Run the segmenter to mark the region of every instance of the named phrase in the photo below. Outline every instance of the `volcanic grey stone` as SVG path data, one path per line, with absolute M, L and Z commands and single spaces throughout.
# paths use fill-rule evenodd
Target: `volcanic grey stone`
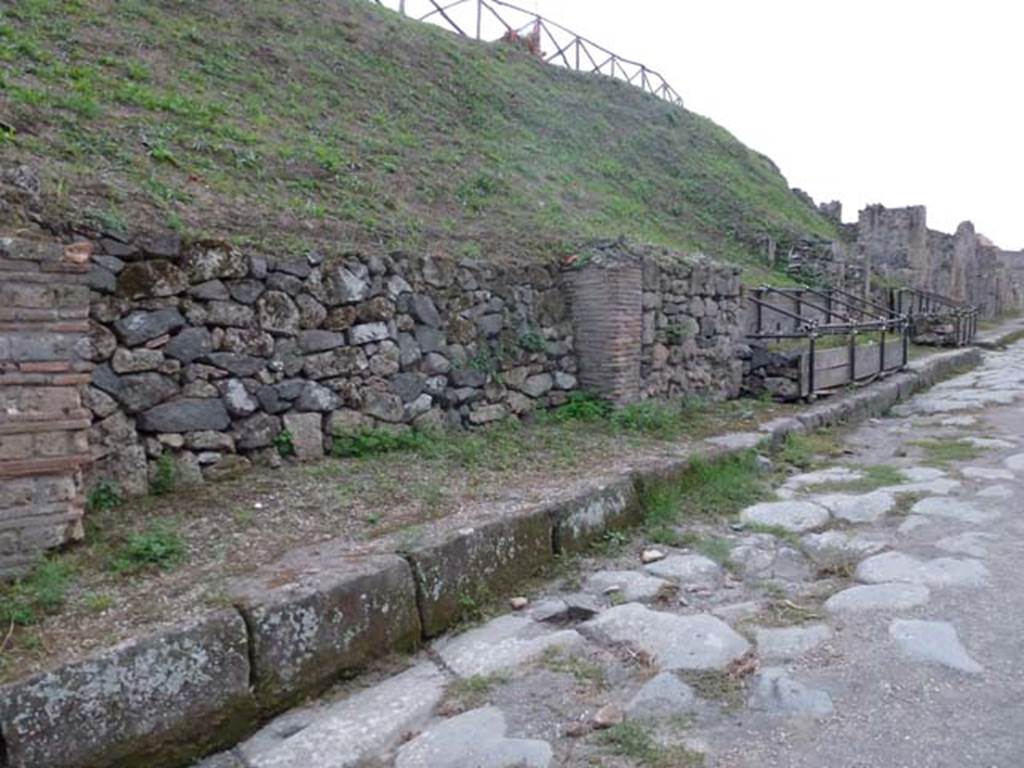
M 184 764 L 207 748 L 230 744 L 255 716 L 255 703 L 250 692 L 246 627 L 235 611 L 224 611 L 182 624 L 175 629 L 121 643 L 107 651 L 4 687 L 0 696 L 0 718 L 6 749 L 4 762 L 14 768 L 61 766 L 68 768 L 112 768 L 125 765 L 147 765 L 158 751 L 164 761 Z
M 185 321 L 178 309 L 164 309 L 151 312 L 139 311 L 133 312 L 114 323 L 115 330 L 125 345 L 130 346 L 135 346 L 168 333 L 185 325 Z
M 987 480 L 1011 480 L 1015 477 L 1012 471 L 1005 469 L 982 467 L 965 467 L 961 469 L 961 474 L 968 479 Z
M 426 376 L 418 373 L 404 373 L 393 376 L 390 380 L 390 386 L 392 391 L 401 398 L 404 403 L 409 403 L 413 401 L 423 393 L 426 385 Z
M 346 345 L 346 334 L 323 330 L 305 330 L 300 333 L 299 338 L 299 345 L 304 353 L 313 353 L 326 351 Z
M 963 522 L 975 524 L 988 522 L 999 517 L 1001 513 L 991 510 L 982 510 L 969 503 L 956 498 L 938 497 L 932 497 L 919 500 L 911 509 L 912 514 L 956 520 Z
M 972 559 L 938 558 L 922 562 L 901 552 L 887 552 L 869 558 L 860 563 L 855 574 L 857 580 L 866 583 L 900 582 L 938 587 L 949 586 L 976 587 L 985 584 L 989 576 L 988 570 L 980 561 Z
M 414 294 L 410 297 L 409 306 L 409 312 L 418 322 L 430 327 L 439 328 L 441 325 L 441 319 L 434 303 L 430 297 L 423 294 Z
M 629 719 L 644 719 L 671 718 L 694 710 L 697 705 L 697 699 L 692 688 L 682 681 L 673 672 L 661 672 L 645 683 L 626 705 L 625 712 Z
M 600 595 L 608 595 L 613 593 L 627 602 L 640 602 L 653 600 L 666 590 L 672 588 L 673 584 L 665 579 L 635 571 L 623 570 L 605 570 L 592 573 L 583 587 L 589 592 Z
M 827 625 L 818 623 L 799 626 L 776 628 L 758 628 L 756 632 L 756 643 L 759 655 L 763 658 L 778 659 L 791 659 L 796 658 L 832 638 L 833 632 Z
M 370 287 L 369 282 L 349 268 L 344 266 L 337 266 L 325 271 L 324 287 L 327 293 L 327 303 L 332 306 L 354 303 L 363 300 L 368 296 Z
M 950 552 L 966 554 L 972 557 L 981 558 L 988 555 L 988 542 L 996 539 L 996 535 L 980 532 L 967 532 L 961 534 L 945 537 L 935 542 L 937 548 Z
M 1004 459 L 1004 465 L 1010 470 L 1014 472 L 1019 472 L 1024 471 L 1024 453 L 1020 453 L 1008 457 Z
M 229 413 L 234 416 L 248 416 L 257 410 L 259 403 L 248 391 L 243 382 L 237 379 L 228 379 L 224 386 L 224 401 Z
M 645 570 L 652 575 L 673 581 L 681 586 L 687 587 L 691 586 L 711 589 L 716 588 L 721 584 L 723 577 L 722 568 L 715 562 L 704 556 L 693 554 L 687 555 L 671 555 L 661 560 L 646 565 Z
M 584 638 L 574 630 L 551 631 L 550 627 L 523 616 L 508 614 L 492 620 L 483 625 L 453 637 L 440 639 L 434 646 L 434 650 L 447 666 L 460 677 L 487 676 L 500 671 L 518 667 L 537 657 L 549 649 L 576 650 L 585 644 Z
M 338 701 L 291 712 L 272 721 L 236 750 L 246 759 L 246 768 L 313 768 L 317 766 L 331 766 L 335 768 L 357 768 L 399 742 L 404 735 L 419 728 L 442 698 L 446 679 L 431 663 L 423 663 Z
M 249 273 L 249 263 L 245 255 L 239 251 L 227 246 L 218 246 L 209 248 L 199 248 L 186 254 L 183 261 L 190 278 L 193 283 L 203 282 L 217 278 L 243 278 Z
M 266 367 L 267 361 L 261 358 L 230 352 L 214 352 L 205 356 L 204 360 L 212 365 L 223 369 L 236 376 L 247 378 L 253 376 Z
M 185 328 L 172 338 L 163 348 L 164 354 L 185 364 L 191 363 L 213 351 L 213 346 L 211 334 L 206 328 Z
M 218 399 L 192 399 L 184 398 L 158 405 L 140 414 L 138 418 L 139 430 L 146 432 L 172 432 L 219 431 L 227 429 L 230 424 L 230 417 L 222 401 Z
M 948 622 L 898 619 L 894 619 L 889 626 L 889 634 L 898 644 L 902 652 L 907 656 L 916 660 L 937 663 L 950 668 L 971 674 L 980 674 L 984 668 L 970 657 L 960 641 L 955 628 Z
M 800 539 L 801 547 L 811 560 L 820 568 L 832 568 L 856 563 L 864 558 L 881 552 L 888 546 L 888 542 L 882 538 L 860 534 L 850 535 L 840 531 L 832 530 L 819 533 L 806 534 Z
M 521 391 L 528 396 L 536 398 L 545 395 L 553 388 L 554 384 L 553 377 L 549 374 L 540 374 L 528 377 L 521 387 Z
M 218 326 L 246 328 L 252 326 L 255 322 L 256 317 L 252 308 L 248 306 L 229 301 L 214 301 L 206 305 L 206 322 L 211 325 Z
M 182 293 L 188 289 L 189 281 L 184 272 L 166 259 L 155 259 L 128 264 L 117 278 L 117 291 L 122 297 L 133 300 L 156 297 L 169 297 Z
M 794 532 L 801 533 L 823 527 L 829 520 L 830 514 L 827 509 L 815 503 L 804 501 L 783 501 L 779 502 L 766 502 L 754 505 L 743 510 L 739 516 L 743 523 L 777 527 Z
M 164 362 L 164 356 L 161 350 L 141 348 L 130 350 L 123 348 L 117 348 L 111 360 L 111 367 L 117 374 L 124 374 L 156 370 Z
M 213 280 L 193 286 L 189 291 L 189 295 L 197 299 L 208 301 L 224 301 L 230 299 L 230 294 L 224 284 L 221 280 Z
M 429 326 L 423 325 L 417 325 L 414 332 L 416 343 L 422 353 L 437 352 L 443 352 L 446 344 L 445 339 L 445 335 L 439 330 Z
M 930 590 L 924 585 L 898 583 L 863 585 L 852 587 L 835 594 L 825 602 L 824 608 L 831 613 L 837 613 L 871 611 L 893 611 L 910 609 L 927 603 L 930 598 Z
M 833 704 L 827 692 L 810 688 L 791 676 L 783 668 L 764 668 L 760 674 L 748 704 L 753 709 L 765 711 L 770 714 L 780 716 L 798 716 L 805 715 L 821 718 L 830 716 L 833 711 Z
M 306 382 L 295 404 L 297 410 L 303 412 L 330 412 L 342 406 L 344 400 L 332 390 L 314 382 Z
M 366 370 L 369 365 L 365 354 L 362 349 L 350 347 L 341 347 L 332 350 L 307 356 L 304 361 L 303 368 L 305 375 L 311 378 L 318 379 L 346 376 Z
M 594 635 L 615 643 L 627 643 L 649 654 L 659 669 L 666 670 L 684 669 L 693 670 L 721 669 L 750 650 L 749 643 L 722 621 L 708 614 L 681 616 L 650 610 L 637 603 L 628 603 L 610 609 L 580 627 L 589 635 Z
M 274 334 L 289 335 L 294 335 L 298 334 L 300 327 L 299 311 L 293 300 L 285 293 L 278 291 L 269 291 L 260 297 L 257 305 L 260 327 Z
M 257 280 L 246 279 L 231 282 L 228 286 L 228 290 L 232 299 L 244 304 L 252 304 L 262 295 L 265 289 L 264 284 Z
M 552 765 L 553 753 L 549 743 L 537 740 L 510 738 L 505 737 L 507 729 L 504 715 L 496 707 L 483 707 L 454 717 L 430 728 L 398 750 L 394 768 L 501 768 L 547 768 Z
M 386 323 L 382 322 L 372 322 L 353 326 L 349 331 L 349 338 L 351 343 L 355 345 L 363 345 L 374 342 L 382 341 L 390 337 L 389 329 Z
M 882 491 L 876 491 L 859 495 L 839 494 L 831 494 L 812 497 L 812 501 L 826 508 L 836 517 L 855 523 L 864 523 L 875 522 L 881 519 L 895 507 L 896 499 L 889 493 Z
M 236 446 L 241 449 L 248 450 L 267 447 L 271 445 L 274 439 L 281 429 L 281 423 L 278 417 L 262 413 L 258 413 L 246 419 L 234 423 L 233 430 Z
M 93 372 L 93 384 L 112 395 L 124 408 L 128 413 L 133 414 L 146 410 L 177 395 L 179 391 L 178 385 L 170 378 L 157 373 L 151 372 L 118 376 L 112 373 L 107 366 L 101 366 Z

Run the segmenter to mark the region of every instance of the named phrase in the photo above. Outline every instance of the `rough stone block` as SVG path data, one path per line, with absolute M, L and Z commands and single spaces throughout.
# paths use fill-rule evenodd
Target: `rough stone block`
M 628 527 L 640 523 L 642 512 L 632 478 L 627 477 L 607 483 L 596 489 L 589 489 L 569 500 L 557 502 L 549 511 L 555 527 L 554 542 L 555 552 L 580 552 L 608 530 Z
M 309 461 L 323 458 L 324 453 L 323 446 L 322 415 L 318 413 L 296 413 L 283 416 L 284 428 L 290 434 L 296 458 L 301 461 Z
M 553 522 L 547 510 L 538 508 L 456 531 L 439 531 L 427 542 L 416 545 L 407 554 L 416 582 L 424 635 L 436 636 L 453 625 L 461 618 L 466 602 L 479 600 L 498 594 L 517 585 L 553 560 Z
M 0 689 L 0 720 L 7 753 L 4 765 L 13 768 L 37 768 L 45 766 L 68 768 L 111 768 L 130 765 L 153 767 L 180 765 L 188 759 L 237 738 L 255 716 L 255 703 L 250 691 L 246 631 L 242 618 L 233 611 L 224 611 L 171 631 L 123 643 L 101 654 Z
M 395 651 L 405 651 L 415 647 L 421 635 L 412 576 L 407 562 L 397 555 L 350 556 L 336 544 L 330 543 L 296 550 L 254 576 L 238 580 L 229 589 L 251 632 L 251 651 L 256 695 L 265 709 L 277 710 L 305 695 L 323 689 L 342 674 L 362 668 L 370 659 Z

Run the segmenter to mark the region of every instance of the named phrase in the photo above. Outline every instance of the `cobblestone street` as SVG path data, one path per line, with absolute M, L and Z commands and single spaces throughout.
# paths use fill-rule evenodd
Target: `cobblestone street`
M 772 500 L 743 509 L 738 519 L 695 522 L 679 529 L 694 545 L 672 548 L 636 538 L 620 541 L 529 596 L 528 603 L 458 634 L 442 637 L 402 667 L 283 715 L 236 749 L 205 761 L 204 768 L 334 768 L 363 765 L 409 768 L 511 768 L 515 766 L 662 766 L 886 768 L 1017 768 L 1024 760 L 1024 662 L 1024 590 L 1019 583 L 1024 531 L 1019 505 L 1024 486 L 1023 410 L 1017 401 L 1024 383 L 1024 342 L 1003 351 L 986 353 L 983 366 L 934 387 L 844 435 L 838 455 L 782 480 Z

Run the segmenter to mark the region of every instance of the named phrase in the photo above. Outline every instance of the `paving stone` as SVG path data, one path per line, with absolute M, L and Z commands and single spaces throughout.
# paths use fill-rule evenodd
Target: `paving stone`
M 932 495 L 943 496 L 951 493 L 961 488 L 963 484 L 958 481 L 947 477 L 942 477 L 932 480 L 906 483 L 880 488 L 879 491 L 896 495 L 914 494 L 919 495 Z
M 827 692 L 808 687 L 790 675 L 783 668 L 764 668 L 760 674 L 748 704 L 753 709 L 765 711 L 770 714 L 780 716 L 798 716 L 803 715 L 822 718 L 830 716 L 833 712 L 833 704 Z
M 882 491 L 876 491 L 859 495 L 841 494 L 833 494 L 814 496 L 810 500 L 826 508 L 836 517 L 855 523 L 865 523 L 876 522 L 881 519 L 895 507 L 897 501 L 892 494 Z
M 548 627 L 524 616 L 508 614 L 492 620 L 481 626 L 455 636 L 443 638 L 435 643 L 434 650 L 447 666 L 460 677 L 485 676 L 503 670 L 521 666 L 535 658 L 551 647 L 569 650 L 580 648 L 586 641 L 576 630 L 551 631 Z
M 777 527 L 793 532 L 801 533 L 822 527 L 828 523 L 830 515 L 827 509 L 815 503 L 804 501 L 783 501 L 779 502 L 767 502 L 754 505 L 743 510 L 740 515 L 741 522 L 752 524 Z
M 995 438 L 973 437 L 965 437 L 964 441 L 978 448 L 991 449 L 1007 449 L 1015 447 L 1016 444 L 1007 440 Z
M 898 527 L 897 531 L 901 534 L 906 534 L 935 522 L 932 518 L 929 518 L 922 515 L 909 515 Z
M 1011 487 L 1004 485 L 994 485 L 978 491 L 977 496 L 984 498 L 1007 499 L 1011 498 L 1015 495 L 1015 491 Z
M 939 558 L 926 561 L 922 561 L 900 552 L 887 552 L 869 558 L 860 563 L 854 577 L 863 583 L 874 584 L 897 582 L 928 585 L 933 587 L 954 586 L 980 586 L 985 584 L 989 575 L 988 570 L 981 562 L 971 559 Z
M 713 607 L 711 613 L 715 616 L 731 624 L 733 624 L 758 615 L 765 607 L 761 601 L 754 600 Z
M 1019 453 L 1005 458 L 1003 464 L 1009 469 L 1014 472 L 1019 472 L 1024 471 L 1024 453 Z
M 784 486 L 789 488 L 798 489 L 810 486 L 832 483 L 846 482 L 863 479 L 863 472 L 845 467 L 831 467 L 824 469 L 795 475 L 787 479 Z
M 549 743 L 539 740 L 506 737 L 507 727 L 504 714 L 496 707 L 484 707 L 464 713 L 433 726 L 399 749 L 395 762 L 395 768 L 546 768 L 553 763 L 553 753 Z
M 4 687 L 0 692 L 0 724 L 4 743 L 3 764 L 12 768 L 113 768 L 126 765 L 149 765 L 151 756 L 158 752 L 167 764 L 181 764 L 211 748 L 229 746 L 257 713 L 249 687 L 250 670 L 244 621 L 235 611 L 222 611 L 168 631 L 126 641 L 106 651 Z
M 832 530 L 819 533 L 806 534 L 801 539 L 801 546 L 811 560 L 820 568 L 832 568 L 855 563 L 864 558 L 881 552 L 889 545 L 887 540 L 881 537 L 860 534 L 852 535 L 836 530 Z
M 664 590 L 671 588 L 673 584 L 668 580 L 640 572 L 623 570 L 621 571 L 600 571 L 593 574 L 589 577 L 585 585 L 586 591 L 601 595 L 606 594 L 611 587 L 618 586 L 617 594 L 627 602 L 640 602 L 653 600 Z
M 969 503 L 956 498 L 940 497 L 931 497 L 920 500 L 911 507 L 911 513 L 925 516 L 956 520 L 967 523 L 977 524 L 991 521 L 1001 516 L 999 512 L 988 510 L 981 510 Z
M 946 537 L 935 542 L 937 548 L 950 552 L 965 554 L 980 558 L 988 555 L 988 543 L 996 538 L 993 534 L 979 532 L 969 532 Z
M 344 673 L 359 670 L 371 659 L 395 651 L 413 649 L 420 639 L 420 626 L 412 577 L 407 561 L 396 555 L 349 556 L 342 542 L 328 542 L 295 550 L 249 577 L 238 578 L 229 585 L 229 594 L 246 619 L 252 639 L 250 652 L 255 673 L 257 697 L 275 705 L 322 688 Z
M 287 714 L 271 723 L 236 750 L 246 759 L 248 768 L 352 768 L 365 765 L 366 761 L 396 744 L 406 733 L 419 727 L 442 699 L 446 682 L 444 676 L 431 664 L 422 664 L 339 701 Z
M 779 628 L 757 628 L 756 633 L 756 643 L 759 655 L 763 658 L 772 659 L 790 659 L 798 657 L 817 646 L 833 637 L 833 632 L 827 625 L 818 623 L 798 626 Z
M 722 621 L 708 614 L 682 616 L 650 610 L 636 602 L 613 607 L 580 627 L 581 631 L 598 636 L 612 642 L 627 643 L 649 654 L 658 668 L 662 670 L 686 669 L 691 670 L 721 669 L 750 649 L 749 643 Z
M 938 468 L 923 466 L 912 466 L 905 468 L 901 468 L 900 471 L 908 482 L 915 483 L 921 483 L 936 480 L 947 476 L 946 472 Z
M 690 586 L 713 589 L 721 585 L 723 578 L 723 571 L 720 565 L 708 558 L 700 555 L 691 554 L 689 555 L 671 555 L 662 560 L 651 563 L 645 566 L 645 570 L 654 576 L 670 580 L 684 587 Z
M 890 583 L 889 584 L 861 585 L 849 588 L 835 594 L 825 602 L 824 608 L 831 613 L 838 613 L 872 611 L 888 611 L 905 610 L 925 604 L 930 600 L 930 590 L 925 586 L 916 584 Z
M 950 668 L 971 674 L 980 674 L 984 668 L 970 657 L 960 641 L 955 628 L 949 622 L 895 619 L 891 623 L 889 629 L 890 636 L 897 642 L 902 652 L 907 656 L 916 660 L 937 663 Z
M 1012 480 L 1015 476 L 1010 470 L 1004 469 L 984 467 L 965 467 L 961 469 L 961 474 L 968 479 L 987 480 Z
M 646 682 L 626 705 L 625 712 L 628 719 L 644 719 L 669 718 L 692 711 L 697 705 L 697 698 L 692 688 L 678 678 L 675 673 L 666 671 L 658 674 Z
M 964 427 L 971 426 L 977 423 L 978 421 L 977 417 L 966 415 L 962 416 L 942 418 L 939 423 L 941 426 L 954 427 Z
M 796 582 L 809 580 L 813 574 L 807 557 L 797 549 L 769 534 L 752 534 L 745 537 L 730 550 L 730 561 L 746 580 L 759 581 L 777 579 Z

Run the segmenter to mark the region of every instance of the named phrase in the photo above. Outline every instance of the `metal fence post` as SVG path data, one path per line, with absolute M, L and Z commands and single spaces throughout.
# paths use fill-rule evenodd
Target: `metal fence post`
M 813 399 L 815 395 L 815 362 L 816 340 L 816 334 L 812 331 L 809 335 L 809 353 L 808 376 L 809 385 L 808 388 L 808 398 Z
M 852 383 L 856 381 L 856 331 L 852 331 L 850 334 L 849 347 L 849 360 L 850 382 Z

